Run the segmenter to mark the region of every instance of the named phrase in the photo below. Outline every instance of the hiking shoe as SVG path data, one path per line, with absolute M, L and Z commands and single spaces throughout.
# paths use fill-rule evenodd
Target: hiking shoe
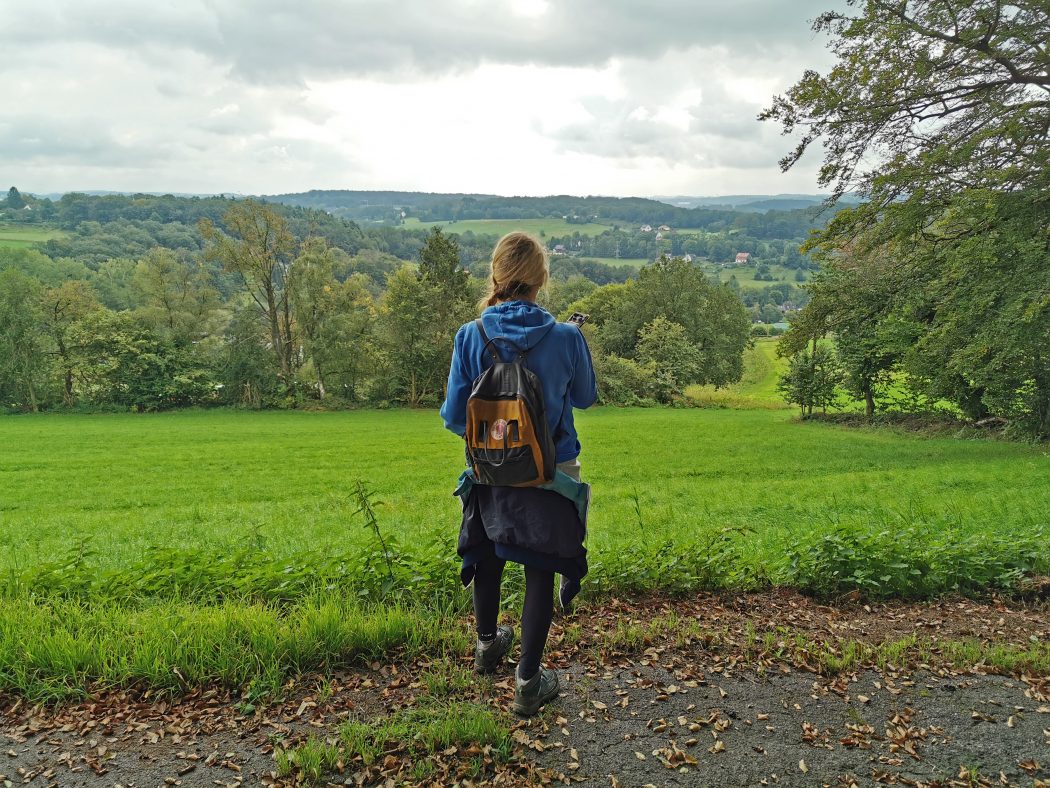
M 560 681 L 556 671 L 549 668 L 541 668 L 530 680 L 524 681 L 515 672 L 515 693 L 512 709 L 515 713 L 521 716 L 531 716 L 537 713 L 540 708 L 558 696 L 560 689 Z
M 496 671 L 500 662 L 509 651 L 513 641 L 513 629 L 508 626 L 498 626 L 495 640 L 485 643 L 478 640 L 475 651 L 475 670 L 480 673 L 490 673 Z

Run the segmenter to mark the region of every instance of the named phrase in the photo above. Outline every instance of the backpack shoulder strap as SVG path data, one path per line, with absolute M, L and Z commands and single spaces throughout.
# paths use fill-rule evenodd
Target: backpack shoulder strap
M 481 338 L 484 344 L 482 349 L 488 351 L 492 358 L 494 363 L 499 363 L 501 360 L 493 344 L 493 340 L 488 337 L 483 327 L 481 318 L 479 318 L 474 321 Z

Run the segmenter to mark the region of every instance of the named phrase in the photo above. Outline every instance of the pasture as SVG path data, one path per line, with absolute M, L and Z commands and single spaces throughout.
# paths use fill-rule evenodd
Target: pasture
M 408 229 L 439 227 L 450 234 L 462 234 L 468 232 L 479 234 L 501 236 L 511 231 L 520 230 L 533 233 L 542 237 L 559 237 L 578 233 L 589 236 L 599 235 L 609 229 L 611 225 L 593 223 L 581 224 L 572 224 L 562 219 L 549 218 L 531 219 L 498 219 L 422 222 L 415 218 L 406 218 L 403 226 Z
M 470 595 L 459 584 L 455 545 L 460 507 L 450 494 L 463 462 L 460 440 L 443 430 L 435 411 L 257 412 L 215 410 L 151 414 L 10 416 L 0 423 L 0 691 L 53 700 L 80 695 L 90 686 L 144 686 L 176 692 L 212 682 L 243 689 L 248 697 L 279 695 L 288 676 L 353 666 L 388 655 L 463 654 L 470 648 L 463 622 Z M 1017 589 L 1026 577 L 1050 571 L 1050 456 L 1045 448 L 1001 442 L 918 438 L 883 430 L 853 430 L 793 421 L 791 411 L 598 408 L 578 414 L 584 475 L 595 487 L 587 541 L 591 571 L 584 583 L 583 604 L 611 595 L 758 589 L 784 584 L 829 597 L 856 590 L 870 597 L 913 597 Z M 521 593 L 521 572 L 508 571 L 508 605 Z M 370 528 L 355 490 L 360 480 L 377 526 Z M 750 364 L 774 363 L 763 343 Z M 1047 655 L 1039 651 L 1024 664 L 1044 664 Z
M 18 248 L 27 247 L 53 239 L 63 237 L 65 233 L 55 228 L 21 224 L 0 223 L 0 247 L 14 247 Z
M 758 289 L 783 282 L 799 284 L 795 278 L 797 270 L 774 264 L 769 266 L 773 281 L 754 279 L 758 269 L 756 265 L 744 266 L 724 266 L 706 262 L 701 265 L 707 272 L 717 277 L 718 281 L 727 282 L 734 276 L 741 288 Z M 812 274 L 805 272 L 806 282 Z
M 1046 551 L 1033 559 L 1026 550 L 1050 536 L 1050 458 L 1046 448 L 990 441 L 918 438 L 883 430 L 855 430 L 793 422 L 793 412 L 766 410 L 623 409 L 599 408 L 578 415 L 585 478 L 595 485 L 588 544 L 592 562 L 591 590 L 626 588 L 752 587 L 772 582 L 833 591 L 851 587 L 913 596 L 984 584 L 1006 584 L 1017 570 L 1050 568 Z M 0 586 L 8 577 L 7 596 L 21 596 L 39 583 L 66 591 L 62 556 L 76 556 L 78 584 L 84 572 L 156 571 L 147 556 L 166 549 L 169 560 L 190 567 L 244 551 L 309 567 L 310 556 L 359 556 L 374 548 L 374 534 L 365 528 L 352 494 L 357 479 L 374 492 L 379 528 L 418 562 L 430 566 L 434 585 L 452 586 L 459 503 L 450 494 L 463 462 L 460 440 L 444 431 L 435 412 L 402 410 L 329 413 L 206 411 L 145 415 L 45 415 L 4 418 L 0 429 Z M 751 368 L 775 363 L 770 343 L 759 343 Z M 821 561 L 843 562 L 834 577 L 821 577 Z M 254 576 L 243 590 L 250 594 L 268 587 L 266 578 Z M 349 572 L 337 582 L 356 592 L 363 579 Z M 742 390 L 759 398 L 760 377 L 756 372 Z
M 716 388 L 712 385 L 687 387 L 685 397 L 695 404 L 707 407 L 718 407 L 742 409 L 787 409 L 791 407 L 785 403 L 776 388 L 779 377 L 788 368 L 788 361 L 777 356 L 778 338 L 756 338 L 751 346 L 745 350 L 743 360 L 743 374 L 740 382 L 721 388 Z
M 597 257 L 589 257 L 580 256 L 581 262 L 591 261 L 613 266 L 630 268 L 636 270 L 650 263 L 647 258 L 619 258 Z

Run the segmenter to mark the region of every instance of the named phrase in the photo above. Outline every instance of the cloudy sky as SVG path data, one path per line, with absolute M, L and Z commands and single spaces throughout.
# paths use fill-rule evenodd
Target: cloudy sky
M 831 62 L 824 40 L 811 32 L 809 22 L 822 11 L 843 5 L 839 0 L 304 0 L 0 0 L 0 183 L 33 192 L 97 189 L 193 192 L 277 193 L 315 188 L 398 189 L 516 194 L 702 195 L 815 191 L 815 157 L 785 176 L 775 163 L 791 146 L 774 125 L 754 120 L 773 94 L 784 91 L 808 67 L 825 70 Z

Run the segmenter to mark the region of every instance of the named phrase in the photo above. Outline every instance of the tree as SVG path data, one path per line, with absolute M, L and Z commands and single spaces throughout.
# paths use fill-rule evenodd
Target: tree
M 43 289 L 39 282 L 14 269 L 0 270 L 0 395 L 4 404 L 11 404 L 36 412 L 47 400 L 49 369 L 45 348 L 46 338 L 41 330 L 40 297 Z
M 72 338 L 76 324 L 93 312 L 101 308 L 94 291 L 89 283 L 81 280 L 66 281 L 58 287 L 45 290 L 41 298 L 41 326 L 53 345 L 52 353 L 56 359 L 62 379 L 62 392 L 63 402 L 67 407 L 75 404 L 74 386 L 77 346 Z
M 814 408 L 825 409 L 834 402 L 839 375 L 834 354 L 826 343 L 814 343 L 813 348 L 806 348 L 791 357 L 788 370 L 782 375 L 777 387 L 786 402 L 800 406 L 803 417 L 812 416 Z
M 670 402 L 682 393 L 684 386 L 700 379 L 702 375 L 703 359 L 699 349 L 688 340 L 684 327 L 663 317 L 659 317 L 644 325 L 640 332 L 636 350 L 638 360 L 644 365 L 648 365 L 652 372 L 651 388 L 660 402 Z
M 847 251 L 826 257 L 821 271 L 810 285 L 811 301 L 779 344 L 777 353 L 788 358 L 813 342 L 834 335 L 844 386 L 849 393 L 863 400 L 867 417 L 872 418 L 876 408 L 876 394 L 888 384 L 906 349 L 914 340 L 916 334 L 892 316 L 898 307 L 897 290 L 913 296 L 915 291 L 898 286 L 893 268 L 897 259 L 892 246 L 886 246 L 865 252 Z
M 199 226 L 206 243 L 206 256 L 221 262 L 224 268 L 238 275 L 245 290 L 257 308 L 259 317 L 266 329 L 271 349 L 277 362 L 278 374 L 286 393 L 291 393 L 295 384 L 295 373 L 300 360 L 299 344 L 293 320 L 288 278 L 289 265 L 295 250 L 295 241 L 283 217 L 271 206 L 246 199 L 230 207 L 223 219 L 230 235 L 220 232 L 209 219 L 202 219 Z
M 141 410 L 155 410 L 192 405 L 208 401 L 213 396 L 214 382 L 208 372 L 197 365 L 192 355 L 174 345 L 170 339 L 158 336 L 129 312 L 116 313 L 99 308 L 76 323 L 71 332 L 71 344 L 77 348 L 78 363 L 76 372 L 88 397 L 98 403 L 111 403 Z
M 132 286 L 141 317 L 159 333 L 172 338 L 178 345 L 187 345 L 211 334 L 217 330 L 219 294 L 210 284 L 208 275 L 201 261 L 184 261 L 172 250 L 158 247 L 153 249 L 136 264 L 132 278 Z
M 427 400 L 436 400 L 450 361 L 452 342 L 443 343 L 445 332 L 437 330 L 431 318 L 432 296 L 421 277 L 407 267 L 403 267 L 388 277 L 381 313 L 381 339 L 390 363 L 391 374 L 395 380 L 394 392 L 410 406 L 417 407 Z
M 364 371 L 369 367 L 372 350 L 370 343 L 375 312 L 367 286 L 368 278 L 362 274 L 356 274 L 341 283 L 334 277 L 340 250 L 328 246 L 324 239 L 314 238 L 306 242 L 291 267 L 292 301 L 296 322 L 302 331 L 303 346 L 315 376 L 319 395 L 323 399 L 327 396 L 330 382 L 336 382 L 342 393 L 352 400 L 357 398 Z
M 443 393 L 456 332 L 461 325 L 475 315 L 474 306 L 477 296 L 477 288 L 459 262 L 459 250 L 456 242 L 436 228 L 429 233 L 419 255 L 419 268 L 415 273 L 405 266 L 389 276 L 381 310 L 381 344 L 395 382 L 392 391 L 409 405 L 417 406 L 426 401 L 437 401 Z
M 802 133 L 796 148 L 780 162 L 787 171 L 819 140 L 826 151 L 819 177 L 820 186 L 831 187 L 838 196 L 854 189 L 873 198 L 865 217 L 874 221 L 878 209 L 903 196 L 935 206 L 946 204 L 961 188 L 1022 189 L 1044 184 L 1048 165 L 1047 129 L 1050 124 L 1050 55 L 1045 45 L 1050 32 L 1050 7 L 1037 0 L 1019 0 L 1009 4 L 996 0 L 847 0 L 859 13 L 827 12 L 815 20 L 814 30 L 832 35 L 831 49 L 839 60 L 826 77 L 810 70 L 783 96 L 778 96 L 760 118 L 778 121 L 786 134 Z
M 136 305 L 135 298 L 135 290 L 133 284 L 135 270 L 137 262 L 127 258 L 115 258 L 103 261 L 91 279 L 92 283 L 99 294 L 100 301 L 108 308 L 119 311 L 132 308 Z
M 623 297 L 615 301 L 600 328 L 601 342 L 606 351 L 626 357 L 635 357 L 643 327 L 660 316 L 682 327 L 689 342 L 695 346 L 701 360 L 696 370 L 696 378 L 682 383 L 709 383 L 719 386 L 739 380 L 742 373 L 742 355 L 750 336 L 750 319 L 739 297 L 726 286 L 712 284 L 702 270 L 678 258 L 659 261 L 642 269 L 637 280 L 622 291 Z M 588 299 L 598 295 L 604 288 L 591 294 Z
M 541 304 L 554 315 L 566 319 L 574 310 L 569 309 L 570 304 L 580 300 L 596 290 L 598 286 L 592 281 L 583 276 L 575 275 L 565 280 L 550 281 L 541 294 Z
M 993 414 L 1009 418 L 1029 435 L 1050 435 L 1050 360 L 1044 352 L 1050 307 L 1045 295 L 1045 260 L 1050 251 L 1050 84 L 1050 8 L 1044 2 L 984 0 L 848 0 L 853 14 L 829 13 L 816 20 L 815 29 L 829 33 L 838 62 L 826 77 L 810 71 L 760 117 L 779 121 L 786 133 L 802 132 L 798 146 L 780 162 L 785 170 L 794 165 L 817 140 L 825 150 L 819 181 L 838 196 L 855 189 L 868 201 L 840 212 L 803 248 L 820 254 L 825 267 L 855 278 L 854 285 L 819 291 L 800 317 L 812 337 L 832 323 L 851 376 L 873 410 L 869 385 L 893 357 L 930 399 L 950 399 L 971 419 Z M 857 302 L 872 319 L 864 323 L 844 319 Z M 881 345 L 891 350 L 879 359 Z
M 433 334 L 432 341 L 444 349 L 446 371 L 451 359 L 451 350 L 456 332 L 460 326 L 474 315 L 475 290 L 472 286 L 469 272 L 461 265 L 459 248 L 455 239 L 445 235 L 436 226 L 427 235 L 425 244 L 419 253 L 418 277 L 426 292 L 429 305 L 428 314 Z M 446 378 L 441 374 L 442 390 Z
M 11 186 L 7 194 L 7 207 L 13 210 L 22 210 L 26 204 L 24 199 L 21 195 L 19 191 L 15 186 Z

